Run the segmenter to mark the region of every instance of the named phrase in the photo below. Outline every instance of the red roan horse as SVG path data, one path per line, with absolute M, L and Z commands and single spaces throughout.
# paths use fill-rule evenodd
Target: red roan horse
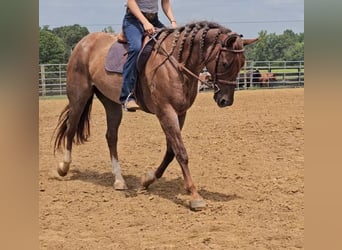
M 156 115 L 165 134 L 167 142 L 167 149 L 163 160 L 158 168 L 142 177 L 141 186 L 146 188 L 162 175 L 169 164 L 175 156 L 181 167 L 185 183 L 185 188 L 191 194 L 190 205 L 191 210 L 199 210 L 205 207 L 205 202 L 198 192 L 191 177 L 188 165 L 188 156 L 181 136 L 181 132 L 185 119 L 187 111 L 193 103 L 197 94 L 198 75 L 205 66 L 213 77 L 214 91 L 214 99 L 219 107 L 225 107 L 233 104 L 237 76 L 241 68 L 245 64 L 244 46 L 254 42 L 258 39 L 242 39 L 240 35 L 215 23 L 203 21 L 193 23 L 174 29 L 164 29 L 158 37 L 156 43 L 143 71 L 139 75 L 139 82 L 135 90 L 137 101 L 143 110 Z M 118 190 L 127 189 L 119 164 L 117 150 L 118 130 L 122 117 L 122 107 L 119 101 L 122 81 L 122 75 L 117 73 L 110 73 L 105 70 L 104 64 L 108 50 L 113 43 L 117 41 L 118 36 L 114 34 L 102 33 L 91 33 L 82 39 L 77 45 L 73 51 L 67 67 L 67 94 L 69 103 L 60 115 L 56 131 L 56 137 L 54 145 L 54 151 L 66 146 L 63 161 L 59 163 L 57 170 L 60 176 L 66 176 L 71 162 L 72 143 L 85 143 L 90 133 L 89 120 L 93 97 L 95 93 L 104 106 L 107 119 L 107 130 L 106 135 L 113 171 L 115 177 L 114 188 Z
M 270 87 L 270 83 L 275 83 L 277 79 L 276 80 L 276 75 L 274 73 L 270 72 L 263 72 L 265 73 L 261 73 L 260 82 L 260 87 Z

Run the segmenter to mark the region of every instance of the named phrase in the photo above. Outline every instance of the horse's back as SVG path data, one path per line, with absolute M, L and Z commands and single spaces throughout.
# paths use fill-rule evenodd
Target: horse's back
M 68 72 L 68 85 L 76 84 L 78 85 L 82 84 L 90 88 L 95 85 L 105 96 L 115 102 L 119 102 L 119 98 L 121 89 L 121 75 L 109 73 L 105 70 L 105 61 L 108 52 L 113 43 L 117 41 L 117 35 L 112 33 L 99 32 L 95 32 L 87 35 L 78 42 L 73 51 L 70 57 L 67 70 Z M 83 77 L 83 82 L 78 81 Z
M 99 56 L 104 57 L 108 51 L 109 47 L 117 40 L 117 36 L 115 34 L 111 34 L 102 32 L 95 32 L 87 35 L 80 40 L 75 47 L 71 55 L 71 59 L 76 58 L 86 60 L 87 60 L 88 63 L 90 60 L 95 58 Z

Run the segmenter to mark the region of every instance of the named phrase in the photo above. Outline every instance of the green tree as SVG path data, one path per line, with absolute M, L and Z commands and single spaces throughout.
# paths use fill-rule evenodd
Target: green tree
M 284 56 L 284 60 L 289 61 L 299 61 L 304 60 L 304 42 L 297 42 L 292 46 L 288 48 L 285 52 Z
M 269 34 L 264 29 L 258 33 L 259 37 L 259 41 L 251 46 L 247 47 L 246 54 L 247 60 L 260 61 L 282 61 L 284 60 L 289 61 L 300 60 L 304 60 L 304 33 L 299 34 L 295 34 L 292 30 L 285 30 L 282 35 L 277 35 L 274 33 Z
M 114 33 L 114 28 L 113 30 L 112 26 L 109 26 L 105 28 L 101 31 L 103 32 L 108 33 Z
M 64 42 L 66 47 L 66 51 L 64 57 L 65 61 L 67 62 L 70 56 L 72 50 L 77 43 L 85 36 L 89 34 L 89 33 L 88 29 L 77 24 L 73 25 L 67 26 L 65 26 L 52 29 L 52 33 L 56 35 L 61 38 Z
M 290 30 L 286 30 L 282 35 L 282 40 L 283 38 L 285 45 L 286 43 L 286 49 L 284 50 L 284 54 L 282 59 L 287 61 L 296 60 L 304 60 L 304 34 L 302 33 L 298 35 L 294 33 L 294 32 Z
M 263 30 L 258 33 L 259 37 L 258 35 L 259 41 L 258 39 L 257 43 L 253 44 L 252 45 L 247 47 L 246 52 L 246 56 L 247 60 L 259 61 L 268 60 L 269 56 L 269 52 L 267 46 L 267 38 L 268 36 L 267 31 L 266 31 Z
M 44 27 L 43 29 L 40 29 L 39 40 L 39 63 L 42 64 L 57 64 L 64 63 L 65 47 L 63 40 L 48 30 L 48 27 Z
M 298 41 L 301 42 L 305 43 L 304 42 L 304 33 L 299 33 L 298 37 Z

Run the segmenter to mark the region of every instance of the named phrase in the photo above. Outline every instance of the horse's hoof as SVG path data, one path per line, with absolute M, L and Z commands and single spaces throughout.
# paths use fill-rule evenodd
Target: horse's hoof
M 117 190 L 127 190 L 128 188 L 125 182 L 120 180 L 116 180 L 114 183 L 114 189 Z
M 149 171 L 143 176 L 141 180 L 141 184 L 143 188 L 147 189 L 149 185 L 151 185 L 156 179 L 154 171 L 150 171 L 152 170 Z
M 203 210 L 206 206 L 206 204 L 204 200 L 203 199 L 199 199 L 197 200 L 191 200 L 190 203 L 190 209 L 193 211 L 199 211 Z
M 70 163 L 60 162 L 57 168 L 57 170 L 58 174 L 62 177 L 66 176 L 69 170 Z
M 148 189 L 146 189 L 146 188 L 142 186 L 137 189 L 137 194 L 147 194 L 148 193 Z

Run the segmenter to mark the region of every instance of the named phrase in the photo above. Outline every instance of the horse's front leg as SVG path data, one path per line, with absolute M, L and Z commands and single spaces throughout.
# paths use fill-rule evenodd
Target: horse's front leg
M 184 114 L 183 121 L 180 121 L 175 111 L 171 108 L 168 110 L 160 114 L 156 114 L 159 120 L 162 128 L 177 160 L 181 167 L 184 179 L 185 188 L 191 194 L 190 207 L 193 210 L 200 210 L 205 207 L 205 203 L 203 199 L 199 194 L 196 188 L 192 179 L 188 165 L 188 157 L 181 135 L 181 128 L 184 122 L 185 116 Z M 165 165 L 161 165 L 156 173 L 158 173 L 158 170 L 163 171 L 166 169 Z M 156 178 L 156 174 L 153 175 L 152 178 Z
M 147 189 L 149 185 L 150 185 L 157 179 L 161 178 L 166 169 L 172 161 L 173 160 L 175 155 L 172 149 L 172 147 L 171 142 L 167 139 L 166 141 L 167 147 L 163 160 L 159 167 L 158 167 L 156 171 L 148 171 L 142 178 L 142 186 Z M 186 115 L 186 112 L 185 114 L 178 116 L 178 118 L 180 130 L 182 130 L 184 123 Z

